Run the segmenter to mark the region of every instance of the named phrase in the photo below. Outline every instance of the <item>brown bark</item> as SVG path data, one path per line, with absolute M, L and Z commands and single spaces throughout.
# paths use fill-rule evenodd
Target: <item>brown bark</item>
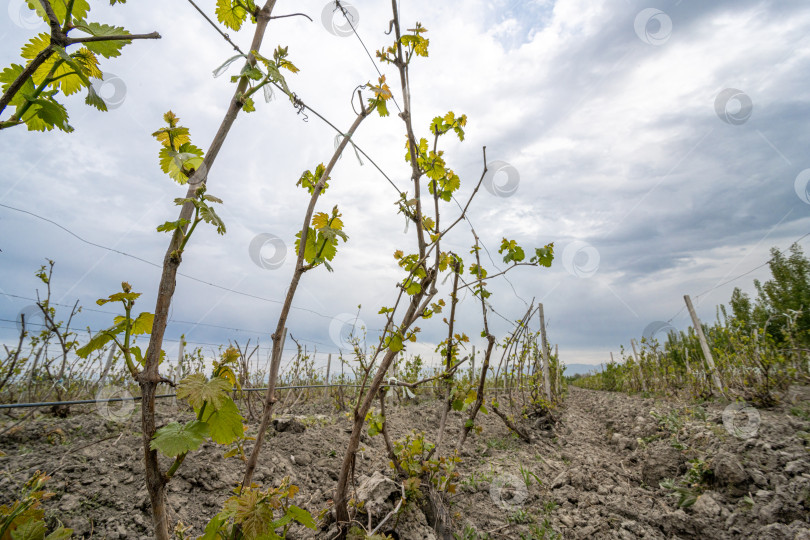
M 168 524 L 165 499 L 167 478 L 160 470 L 157 452 L 150 449 L 150 442 L 156 431 L 154 408 L 157 385 L 161 380 L 158 365 L 172 298 L 176 287 L 176 276 L 181 260 L 181 254 L 176 253 L 186 228 L 182 231 L 176 231 L 165 254 L 162 273 L 157 296 L 152 332 L 146 355 L 144 370 L 137 376 L 143 398 L 142 405 L 142 435 L 147 488 L 152 506 L 155 537 L 159 540 L 169 540 Z M 247 88 L 247 79 L 242 79 L 238 84 L 226 114 L 201 166 L 189 180 L 189 187 L 186 196 L 190 198 L 194 196 L 197 187 L 203 183 L 242 106 L 239 97 Z M 251 49 L 259 51 L 275 1 L 268 0 L 259 13 Z M 181 209 L 179 219 L 190 219 L 194 205 L 187 202 Z M 250 54 L 246 61 L 251 64 L 255 63 L 255 58 Z
M 124 36 L 92 36 L 74 39 L 67 36 L 66 31 L 69 21 L 65 20 L 65 29 L 61 28 L 50 4 L 49 0 L 39 0 L 48 18 L 51 31 L 50 42 L 48 46 L 37 54 L 35 58 L 29 63 L 3 94 L 0 98 L 0 115 L 25 83 L 36 71 L 54 52 L 54 45 L 64 47 L 73 44 L 102 41 L 144 39 L 160 39 L 161 37 L 156 31 L 149 34 L 132 34 Z
M 447 353 L 446 362 L 446 372 L 450 373 L 452 368 L 453 350 L 453 335 L 456 306 L 458 301 L 457 297 L 459 273 L 459 264 L 457 260 L 454 265 L 454 279 L 453 292 L 451 296 L 451 311 L 448 326 Z M 429 454 L 428 459 L 437 451 L 443 442 L 446 426 L 447 417 L 452 406 L 452 379 L 448 377 L 447 381 L 444 386 L 445 396 L 445 401 L 440 423 L 436 444 Z
M 351 521 L 348 511 L 348 486 L 356 452 L 359 446 L 360 438 L 366 415 L 373 401 L 383 382 L 386 373 L 398 352 L 387 349 L 374 377 L 368 388 L 360 406 L 354 409 L 353 426 L 348 446 L 346 450 L 339 475 L 334 502 L 337 522 L 343 527 Z M 428 295 L 428 288 L 432 286 L 436 275 L 432 268 L 421 284 L 421 292 L 413 296 L 400 326 L 400 332 L 405 333 L 421 313 L 420 303 L 424 297 Z M 434 294 L 432 290 L 427 300 Z
M 487 333 L 487 338 L 488 342 L 487 349 L 484 356 L 481 373 L 477 390 L 477 396 L 475 401 L 469 412 L 468 419 L 463 428 L 456 446 L 456 451 L 460 453 L 468 435 L 474 424 L 475 419 L 483 403 L 486 378 L 490 360 L 491 354 L 495 344 L 495 338 L 491 334 Z
M 265 433 L 269 426 L 272 414 L 273 406 L 276 402 L 275 391 L 277 379 L 281 361 L 283 332 L 299 282 L 302 276 L 310 267 L 305 266 L 304 261 L 307 233 L 317 201 L 333 168 L 353 135 L 363 120 L 370 114 L 371 110 L 364 110 L 356 119 L 336 150 L 313 191 L 305 217 L 301 232 L 296 268 L 289 286 L 273 338 L 273 348 L 270 371 L 268 378 L 268 386 L 265 396 L 264 408 L 262 418 L 256 440 L 246 467 L 245 475 L 242 484 L 242 489 L 250 486 L 264 438 Z
M 515 433 L 523 440 L 528 443 L 532 442 L 530 436 L 521 429 L 514 423 L 503 413 L 495 406 L 493 404 L 492 408 L 495 413 L 501 418 L 504 423 L 509 429 Z

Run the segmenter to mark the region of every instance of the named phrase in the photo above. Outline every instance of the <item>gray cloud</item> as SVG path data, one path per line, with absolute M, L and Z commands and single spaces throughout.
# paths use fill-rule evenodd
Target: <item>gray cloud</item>
M 792 183 L 806 167 L 804 133 L 810 111 L 807 86 L 808 56 L 794 47 L 810 28 L 810 15 L 802 2 L 637 2 L 609 8 L 571 0 L 551 2 L 501 2 L 443 6 L 422 2 L 406 6 L 403 18 L 422 21 L 431 32 L 431 58 L 415 63 L 411 75 L 416 129 L 423 135 L 431 118 L 452 108 L 470 117 L 465 144 L 447 142 L 447 158 L 465 182 L 458 200 L 465 201 L 481 173 L 483 144 L 489 160 L 509 161 L 521 174 L 515 196 L 501 199 L 481 190 L 469 215 L 492 257 L 483 256 L 487 267 L 504 267 L 496 251 L 503 235 L 533 247 L 556 242 L 557 258 L 552 269 L 521 269 L 491 284 L 495 309 L 510 321 L 519 318 L 532 297 L 544 301 L 552 338 L 568 361 L 604 359 L 655 320 L 667 320 L 681 308 L 683 293 L 697 294 L 766 260 L 770 245 L 784 246 L 806 230 L 809 206 L 797 197 Z M 101 65 L 127 82 L 123 105 L 103 115 L 68 97 L 67 101 L 76 134 L 14 132 L 4 140 L 6 156 L 0 178 L 0 202 L 42 214 L 88 240 L 160 263 L 169 238 L 154 228 L 177 213 L 171 200 L 185 192 L 157 168 L 158 144 L 148 135 L 160 127 L 163 112 L 172 109 L 202 148 L 211 140 L 232 90 L 226 76 L 213 80 L 210 72 L 232 53 L 186 6 L 172 4 L 160 16 L 142 10 L 98 8 L 103 17 L 135 31 L 161 31 L 163 41 L 129 46 L 122 57 Z M 311 115 L 306 123 L 277 91 L 276 100 L 239 119 L 209 178 L 210 192 L 225 199 L 221 213 L 230 231 L 223 238 L 203 228 L 184 256 L 183 273 L 275 301 L 282 300 L 292 270 L 294 234 L 300 229 L 307 197 L 295 184 L 302 171 L 330 158 L 335 133 Z M 392 303 L 399 274 L 391 254 L 412 244 L 392 206 L 398 195 L 367 161 L 363 166 L 347 151 L 318 210 L 339 204 L 350 239 L 337 256 L 334 275 L 321 270 L 306 275 L 289 323 L 291 333 L 323 352 L 338 350 L 328 336 L 331 318 L 358 310 L 369 328 L 380 328 L 379 306 Z M 0 207 L 2 290 L 31 297 L 37 285 L 32 273 L 48 257 L 57 260 L 55 294 L 89 307 L 127 280 L 144 293 L 139 308 L 152 311 L 159 273 L 153 266 L 84 244 L 52 224 Z M 340 38 L 296 18 L 274 23 L 267 46 L 287 45 L 301 73 L 288 79 L 300 96 L 344 130 L 353 117 L 348 100 L 355 86 L 378 77 L 355 38 Z M 230 293 L 180 276 L 171 318 L 227 328 L 171 323 L 167 336 L 215 344 L 256 335 L 226 328 L 273 331 L 280 304 Z M 395 116 L 367 121 L 355 138 L 403 190 L 409 190 L 401 121 Z M 637 13 L 651 6 L 665 12 L 672 21 L 672 35 L 660 46 L 645 44 L 633 30 Z M 247 251 L 252 239 L 261 233 L 275 234 L 288 244 L 287 260 L 274 271 L 257 267 Z M 726 88 L 739 88 L 753 100 L 752 116 L 742 125 L 725 124 L 715 113 L 715 97 Z M 565 247 L 575 241 L 587 242 L 599 252 L 599 267 L 591 278 L 574 278 L 561 263 Z M 360 5 L 360 34 L 374 50 L 387 43 L 385 6 Z M 714 303 L 727 301 L 734 284 L 750 288 L 751 278 L 768 274 L 764 269 L 700 298 L 699 313 L 711 321 Z M 30 31 L 6 22 L 2 64 L 12 63 Z M 480 306 L 467 297 L 458 322 L 471 337 L 480 334 Z M 470 261 L 471 235 L 460 226 L 446 244 Z M 438 319 L 423 326 L 423 353 L 444 337 L 445 326 Z M 12 320 L 27 301 L 0 296 L 0 316 Z M 112 315 L 86 311 L 78 322 L 96 329 L 108 324 Z M 511 323 L 493 314 L 492 326 L 501 338 Z M 317 16 L 324 4 L 313 1 L 300 9 Z M 456 204 L 448 204 L 443 223 L 458 215 Z M 689 323 L 682 312 L 672 323 L 681 329 Z M 0 340 L 9 341 L 15 332 L 5 324 Z M 250 37 L 242 31 L 233 37 L 243 45 Z M 381 65 L 392 84 L 396 73 Z

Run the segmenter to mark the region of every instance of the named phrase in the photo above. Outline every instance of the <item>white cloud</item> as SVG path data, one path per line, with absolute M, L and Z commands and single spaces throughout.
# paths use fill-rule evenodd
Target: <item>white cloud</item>
M 520 186 L 513 198 L 497 198 L 481 189 L 469 215 L 496 262 L 501 236 L 514 237 L 529 246 L 555 241 L 558 257 L 552 270 L 520 269 L 493 285 L 495 308 L 509 319 L 518 318 L 531 297 L 543 298 L 563 358 L 596 360 L 640 333 L 649 321 L 668 318 L 682 303 L 682 295 L 710 288 L 733 267 L 739 274 L 767 259 L 767 248 L 799 236 L 807 208 L 793 193 L 793 178 L 804 167 L 803 135 L 809 111 L 806 75 L 810 48 L 799 45 L 810 26 L 810 16 L 799 3 L 721 2 L 710 5 L 661 4 L 674 24 L 670 40 L 656 47 L 638 39 L 632 25 L 642 3 L 601 6 L 585 1 L 560 0 L 556 2 L 409 2 L 402 7 L 405 29 L 419 19 L 429 30 L 431 58 L 415 60 L 411 73 L 414 126 L 423 135 L 432 117 L 451 109 L 469 116 L 466 142 L 445 142 L 448 161 L 465 181 L 459 200 L 465 200 L 482 171 L 481 147 L 487 145 L 487 159 L 508 161 L 520 172 Z M 150 136 L 171 108 L 191 130 L 193 141 L 204 148 L 212 138 L 234 89 L 229 80 L 239 63 L 217 80 L 210 73 L 234 52 L 187 4 L 171 2 L 154 11 L 135 4 L 93 7 L 94 16 L 138 32 L 161 31 L 162 41 L 132 43 L 120 58 L 101 63 L 127 83 L 123 106 L 103 115 L 82 105 L 82 98 L 66 100 L 77 133 L 28 133 L 19 128 L 2 132 L 6 153 L 0 180 L 0 202 L 48 216 L 89 240 L 160 263 L 168 240 L 153 228 L 177 213 L 170 200 L 184 193 L 157 168 L 158 145 Z M 202 230 L 184 255 L 183 273 L 267 298 L 282 300 L 292 268 L 293 236 L 300 227 L 307 197 L 295 184 L 302 171 L 330 158 L 335 133 L 309 112 L 307 123 L 278 91 L 275 100 L 239 117 L 210 175 L 210 192 L 225 199 L 226 237 Z M 337 256 L 334 275 L 321 270 L 306 275 L 296 303 L 323 315 L 294 310 L 290 331 L 329 349 L 329 318 L 363 305 L 361 316 L 372 329 L 380 326 L 379 305 L 390 305 L 399 275 L 391 252 L 410 247 L 402 216 L 395 214 L 396 192 L 365 159 L 363 167 L 349 150 L 339 163 L 319 209 L 339 203 L 350 239 Z M 3 290 L 32 294 L 31 273 L 44 257 L 56 258 L 60 286 L 87 305 L 128 278 L 145 292 L 142 309 L 151 309 L 159 272 L 140 262 L 105 253 L 31 217 L 0 207 L 3 259 L 14 261 Z M 287 80 L 301 98 L 345 131 L 353 118 L 350 102 L 355 87 L 378 77 L 356 37 L 334 37 L 320 25 L 321 1 L 296 5 L 315 22 L 298 17 L 271 21 L 263 51 L 289 45 L 291 59 L 302 71 Z M 227 293 L 180 277 L 173 318 L 272 331 L 279 305 Z M 389 119 L 369 118 L 354 138 L 402 190 L 409 190 L 402 123 L 392 105 Z M 358 2 L 358 31 L 372 54 L 389 43 L 387 3 Z M 252 237 L 265 231 L 287 239 L 289 256 L 281 269 L 270 271 L 257 268 L 246 252 Z M 591 280 L 576 279 L 561 268 L 561 251 L 572 240 L 588 241 L 600 252 L 600 268 Z M 723 123 L 714 112 L 714 98 L 726 87 L 740 88 L 754 100 L 753 117 L 740 127 Z M 14 62 L 28 31 L 6 22 L 2 64 Z M 748 286 L 748 276 L 709 295 L 699 311 L 710 319 L 714 303 L 726 301 L 734 285 Z M 469 335 L 479 334 L 479 307 L 468 301 L 459 319 Z M 199 326 L 191 338 L 218 343 L 240 334 Z M 447 241 L 465 257 L 473 238 L 461 227 Z M 424 353 L 443 337 L 442 324 L 425 325 Z M 376 63 L 402 104 L 395 68 Z M 3 318 L 12 318 L 21 305 L 2 302 Z M 246 48 L 251 30 L 228 34 Z M 492 324 L 502 336 L 509 324 L 496 317 Z M 443 222 L 459 215 L 452 203 Z M 98 314 L 88 322 L 100 327 L 105 316 Z M 788 215 L 762 244 L 756 243 Z M 213 0 L 200 5 L 213 14 Z M 733 254 L 750 253 L 739 264 Z

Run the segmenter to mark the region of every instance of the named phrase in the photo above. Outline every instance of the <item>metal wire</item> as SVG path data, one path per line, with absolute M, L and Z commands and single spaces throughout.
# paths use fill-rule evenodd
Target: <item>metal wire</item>
M 0 404 L 0 409 L 48 407 L 62 405 L 75 405 L 116 402 L 133 401 L 139 401 L 143 399 L 140 395 L 135 397 L 125 397 L 67 401 L 26 403 L 8 404 Z M 359 388 L 363 385 L 349 384 L 324 384 L 320 385 L 279 386 L 274 389 L 276 390 L 305 389 L 314 388 Z M 242 389 L 242 392 L 253 392 L 266 391 L 268 388 L 250 388 L 246 389 Z M 154 399 L 159 399 L 176 397 L 176 394 L 164 394 L 160 395 L 156 395 Z M 433 389 L 438 388 L 435 386 L 423 386 L 418 388 Z M 502 388 L 493 388 L 489 390 L 504 389 Z

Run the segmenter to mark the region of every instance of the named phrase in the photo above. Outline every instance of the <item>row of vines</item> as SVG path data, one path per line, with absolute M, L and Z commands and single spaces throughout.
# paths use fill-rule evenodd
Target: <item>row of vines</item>
M 739 288 L 735 288 L 728 306 L 717 306 L 716 321 L 712 324 L 702 324 L 701 329 L 709 347 L 709 359 L 702 350 L 699 333 L 692 327 L 679 332 L 670 326 L 663 327 L 667 332 L 660 342 L 655 336 L 643 336 L 637 349 L 635 341 L 629 354 L 622 348 L 621 361 L 609 361 L 599 373 L 573 378 L 573 384 L 584 388 L 624 392 L 679 393 L 696 398 L 721 397 L 746 399 L 759 406 L 774 406 L 791 384 L 806 384 L 810 378 L 810 262 L 797 244 L 786 253 L 774 248 L 769 263 L 771 278 L 763 283 L 755 281 L 757 296 L 753 299 Z
M 223 201 L 209 190 L 217 176 L 215 162 L 238 115 L 256 110 L 256 98 L 272 87 L 284 92 L 294 107 L 304 107 L 286 79 L 298 71 L 288 47 L 278 46 L 269 54 L 260 53 L 276 4 L 275 0 L 217 0 L 216 19 L 231 32 L 254 25 L 250 49 L 226 61 L 218 73 L 244 62 L 230 81 L 236 86 L 219 128 L 207 151 L 192 143 L 189 131 L 171 110 L 154 133 L 161 169 L 185 191 L 175 199 L 179 213 L 156 228 L 169 236 L 154 310 L 140 311 L 140 293 L 127 282 L 96 302 L 119 311 L 109 327 L 86 338 L 72 327 L 78 304 L 60 321 L 51 302 L 52 261 L 37 273 L 45 288 L 37 303 L 42 328 L 27 328 L 24 316 L 17 348 L 7 348 L 0 375 L 5 401 L 81 399 L 112 383 L 140 396 L 143 478 L 149 496 L 155 539 L 190 538 L 167 516 L 167 487 L 205 441 L 221 445 L 224 455 L 244 460 L 243 481 L 205 528 L 202 539 L 283 538 L 293 526 L 314 528 L 336 522 L 341 536 L 383 538 L 358 519 L 353 497 L 355 458 L 363 431 L 384 437 L 395 480 L 402 486 L 403 501 L 425 501 L 435 509 L 444 509 L 462 446 L 477 429 L 476 416 L 493 410 L 520 438 L 532 439 L 525 425 L 554 422 L 554 409 L 564 393 L 563 369 L 545 336 L 542 306 L 531 305 L 500 344 L 490 330 L 488 316 L 493 300 L 487 282 L 521 266 L 550 267 L 554 256 L 552 243 L 527 252 L 513 240 L 503 238 L 499 251 L 507 268 L 490 274 L 480 261 L 481 240 L 465 216 L 487 173 L 485 147 L 481 174 L 466 201 L 457 201 L 462 181 L 448 163 L 443 147 L 453 138 L 464 141 L 467 116 L 450 111 L 434 117 L 420 138 L 411 116 L 410 72 L 413 61 L 428 57 L 427 29 L 418 24 L 402 29 L 395 0 L 387 29 L 392 42 L 375 53 L 379 61 L 395 70 L 399 80 L 390 86 L 385 76 L 358 88 L 359 110 L 325 163 L 313 164 L 296 182 L 309 195 L 295 242 L 296 263 L 272 337 L 272 350 L 263 370 L 250 343 L 223 348 L 211 367 L 199 349 L 181 353 L 176 363 L 166 357 L 163 344 L 178 273 L 199 225 L 226 235 L 226 225 L 216 211 Z M 285 480 L 264 488 L 252 480 L 273 414 L 289 409 L 315 389 L 280 389 L 284 386 L 306 386 L 318 381 L 311 355 L 300 348 L 286 372 L 281 370 L 289 314 L 300 283 L 310 271 L 328 271 L 341 262 L 337 252 L 348 239 L 337 203 L 329 202 L 327 211 L 318 209 L 332 182 L 335 165 L 361 125 L 374 114 L 384 119 L 396 91 L 404 130 L 404 157 L 409 167 L 411 188 L 391 195 L 397 209 L 411 224 L 411 247 L 390 246 L 402 274 L 387 305 L 378 307 L 385 326 L 375 345 L 364 347 L 358 339 L 341 363 L 337 386 L 326 390 L 352 417 L 351 433 L 338 472 L 332 507 L 322 514 L 323 523 L 293 503 L 298 488 Z M 28 5 L 50 25 L 50 32 L 35 37 L 21 50 L 25 65 L 12 65 L 1 73 L 0 113 L 15 107 L 0 129 L 70 130 L 67 110 L 56 97 L 85 90 L 88 104 L 106 110 L 91 81 L 102 77 L 97 57 L 111 58 L 136 39 L 158 39 L 158 34 L 134 35 L 122 28 L 87 21 L 89 0 L 28 0 Z M 401 440 L 390 440 L 386 426 L 386 392 L 406 397 L 428 385 L 444 411 L 433 438 L 417 432 Z M 18 501 L 4 510 L 1 534 L 46 533 L 39 509 L 45 475 L 36 476 Z M 471 293 L 481 314 L 481 328 L 473 329 L 487 341 L 476 370 L 471 367 L 468 334 L 456 325 L 456 307 L 464 290 Z M 442 324 L 446 338 L 436 346 L 442 366 L 426 372 L 405 348 L 424 332 L 419 325 Z M 159 394 L 169 391 L 195 416 L 191 421 L 162 423 L 155 409 Z M 448 234 L 459 235 L 467 227 L 470 249 L 464 256 L 444 248 Z M 445 423 L 451 410 L 467 415 L 458 440 L 448 440 Z M 445 537 L 453 527 L 446 512 L 433 512 L 435 530 Z M 56 529 L 47 538 L 69 537 L 71 531 Z M 68 416 L 70 406 L 58 404 L 53 412 Z M 541 330 L 529 330 L 537 315 Z M 265 388 L 263 397 L 247 390 Z M 446 217 L 457 204 L 461 211 Z M 221 185 L 222 192 L 239 187 Z

